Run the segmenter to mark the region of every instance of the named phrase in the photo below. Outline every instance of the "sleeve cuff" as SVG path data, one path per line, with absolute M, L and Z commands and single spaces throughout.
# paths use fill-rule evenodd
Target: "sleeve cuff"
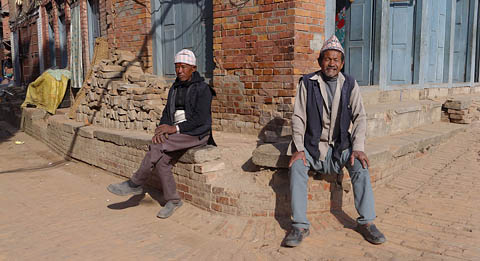
M 295 145 L 295 150 L 298 151 L 304 151 L 304 146 L 303 144 L 299 142 L 294 140 L 293 143 L 294 147 Z
M 353 144 L 352 150 L 355 151 L 360 151 L 364 152 L 365 151 L 364 146 L 363 144 Z

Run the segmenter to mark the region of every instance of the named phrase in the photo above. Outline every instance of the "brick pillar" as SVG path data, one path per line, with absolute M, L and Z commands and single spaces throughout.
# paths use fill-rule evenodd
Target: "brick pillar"
M 80 0 L 79 5 L 80 3 L 80 21 L 81 25 L 82 43 L 82 52 L 83 60 L 84 76 L 86 77 L 88 72 L 90 68 L 90 56 L 88 30 L 88 22 L 87 1 L 89 0 Z
M 56 2 L 57 1 L 50 1 L 52 2 L 53 10 L 53 25 L 55 40 L 55 55 L 56 63 L 57 67 L 60 67 L 61 61 L 60 39 L 60 36 L 58 20 L 59 15 L 58 6 Z
M 216 66 L 213 82 L 217 93 L 217 98 L 213 103 L 212 107 L 215 129 L 224 131 L 260 134 L 267 130 L 273 131 L 278 135 L 287 135 L 291 133 L 291 119 L 293 108 L 296 84 L 300 76 L 304 73 L 319 70 L 315 60 L 318 56 L 318 47 L 324 39 L 323 30 L 325 7 L 325 0 L 298 1 L 290 0 L 264 0 L 248 1 L 242 6 L 233 6 L 230 0 L 216 0 L 213 5 L 214 27 L 213 43 L 214 55 Z
M 2 29 L 3 33 L 2 38 L 5 40 L 9 40 L 10 38 L 10 32 L 11 34 L 9 23 L 9 16 L 4 16 L 0 19 L 2 19 Z M 9 12 L 9 4 L 8 0 L 1 0 L 0 2 L 1 6 L 1 10 L 6 11 L 4 12 Z M 9 52 L 5 49 L 3 51 L 4 53 L 2 54 L 6 54 Z
M 43 14 L 41 15 L 42 19 L 41 30 L 42 30 L 41 34 L 42 34 L 41 46 L 38 48 L 42 48 L 42 52 L 44 63 L 44 70 L 45 70 L 50 67 L 52 63 L 50 57 L 50 50 L 47 43 L 48 43 L 48 15 L 46 11 L 45 5 L 41 5 L 39 11 Z
M 152 36 L 154 32 L 152 28 L 150 11 L 151 7 L 150 0 L 119 0 L 115 1 L 109 0 L 105 0 L 105 15 L 100 14 L 106 18 L 106 29 L 109 47 L 115 47 L 122 50 L 126 50 L 132 52 L 142 64 L 144 71 L 152 73 L 153 69 L 153 63 Z

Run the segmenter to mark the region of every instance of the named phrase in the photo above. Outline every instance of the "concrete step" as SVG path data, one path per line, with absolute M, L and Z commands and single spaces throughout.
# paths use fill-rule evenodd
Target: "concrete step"
M 432 147 L 440 144 L 460 131 L 465 130 L 468 125 L 457 124 L 441 122 L 436 122 L 432 124 L 426 124 L 410 130 L 395 134 L 383 137 L 370 137 L 366 142 L 366 152 L 371 162 L 372 166 L 384 166 L 396 159 L 415 153 L 427 151 Z M 288 142 L 281 142 L 283 143 L 265 144 L 261 145 L 254 150 L 252 156 L 253 163 L 261 167 L 274 168 L 288 168 L 288 162 L 289 158 L 286 154 L 288 146 Z
M 369 104 L 365 106 L 367 117 L 367 138 L 380 137 L 391 135 L 427 124 L 431 124 L 440 121 L 441 115 L 441 109 L 442 103 L 437 101 L 425 100 L 419 101 L 409 101 L 393 103 Z
M 390 181 L 395 177 L 402 174 L 403 170 L 407 168 L 418 159 L 436 149 L 440 144 L 445 142 L 454 135 L 469 128 L 469 125 L 465 125 L 441 122 L 431 123 L 403 132 L 383 137 L 374 137 L 367 140 L 366 145 L 366 150 L 370 163 L 369 169 L 373 188 Z M 252 196 L 241 194 L 239 204 L 244 208 L 250 208 L 254 214 L 261 214 L 258 208 L 268 209 L 268 205 L 262 205 L 264 201 L 258 201 L 258 205 L 248 205 L 256 198 L 275 198 L 276 202 L 274 215 L 281 213 L 289 213 L 288 201 L 289 197 L 289 185 L 288 164 L 290 157 L 286 155 L 288 142 L 260 145 L 253 153 L 252 160 L 254 164 L 263 167 L 264 173 L 257 172 L 257 176 L 264 176 L 268 183 L 264 182 L 264 195 L 257 193 Z M 313 214 L 323 212 L 340 207 L 344 204 L 353 201 L 351 181 L 345 169 L 343 175 L 334 175 L 326 174 L 312 175 L 308 183 L 309 210 Z M 269 189 L 275 193 L 268 194 Z M 256 186 L 263 186 L 260 182 Z
M 181 157 L 172 170 L 176 181 L 179 194 L 188 202 L 202 209 L 216 213 L 240 216 L 261 216 L 290 217 L 289 194 L 289 178 L 287 166 L 289 158 L 286 154 L 287 143 L 257 145 L 258 138 L 253 136 L 243 136 L 236 134 L 221 133 L 215 137 L 220 147 L 191 149 Z M 137 169 L 146 152 L 150 136 L 144 133 L 111 130 L 95 126 L 85 126 L 81 123 L 69 120 L 66 115 L 56 115 L 45 119 L 40 110 L 27 108 L 24 111 L 24 131 L 46 143 L 57 152 L 70 158 L 74 158 L 117 174 L 128 177 Z M 367 140 L 366 146 L 371 165 L 370 170 L 373 187 L 395 176 L 401 170 L 411 165 L 414 160 L 431 151 L 438 145 L 458 132 L 466 129 L 470 126 L 438 122 L 419 127 L 409 131 L 382 137 L 374 137 Z M 308 190 L 310 203 L 309 214 L 321 213 L 338 207 L 353 200 L 348 175 L 316 175 L 309 180 Z M 154 187 L 161 187 L 154 177 L 151 183 Z M 250 162 L 249 154 L 253 149 L 253 155 Z

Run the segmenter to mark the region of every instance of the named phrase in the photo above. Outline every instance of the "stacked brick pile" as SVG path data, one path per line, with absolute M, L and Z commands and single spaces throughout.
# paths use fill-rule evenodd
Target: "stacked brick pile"
M 76 117 L 77 121 L 86 122 L 108 128 L 112 128 L 124 130 L 145 130 L 149 132 L 153 132 L 161 116 L 162 111 L 166 103 L 168 91 L 168 87 L 163 78 L 150 74 L 144 73 L 139 63 L 133 54 L 127 51 L 116 50 L 111 53 L 109 60 L 102 60 L 101 63 L 93 68 L 94 72 L 92 78 L 88 82 L 88 88 L 86 92 L 86 97 L 78 108 Z
M 462 99 L 448 99 L 443 105 L 442 112 L 442 121 L 448 121 L 454 123 L 466 124 L 470 124 L 474 120 L 480 120 L 480 103 L 472 101 L 472 99 L 468 98 Z

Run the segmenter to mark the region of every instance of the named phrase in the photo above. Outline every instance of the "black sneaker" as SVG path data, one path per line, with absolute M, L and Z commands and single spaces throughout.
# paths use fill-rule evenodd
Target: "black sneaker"
M 169 217 L 173 214 L 175 210 L 183 205 L 183 202 L 181 201 L 175 202 L 171 200 L 165 204 L 165 206 L 157 213 L 157 217 L 160 218 L 165 219 Z
M 119 196 L 134 195 L 139 195 L 143 193 L 143 188 L 141 185 L 137 185 L 132 182 L 133 181 L 128 180 L 117 184 L 111 184 L 107 186 L 107 190 L 112 193 Z
M 378 230 L 374 223 L 371 224 L 364 224 L 366 225 L 357 224 L 356 230 L 369 242 L 373 244 L 381 244 L 387 241 L 384 235 Z
M 285 239 L 285 243 L 284 241 L 285 246 L 291 247 L 295 247 L 299 245 L 302 241 L 305 238 L 310 234 L 309 229 L 304 229 L 293 227 L 293 228 L 289 233 Z

